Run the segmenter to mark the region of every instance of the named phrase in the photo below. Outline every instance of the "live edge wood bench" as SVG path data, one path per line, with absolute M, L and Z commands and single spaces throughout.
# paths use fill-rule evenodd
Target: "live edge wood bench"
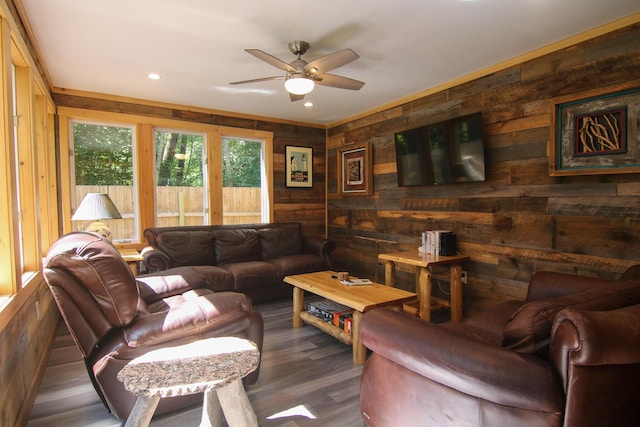
M 148 426 L 159 402 L 160 398 L 200 393 L 204 391 L 204 399 L 201 426 L 221 427 L 223 411 L 229 427 L 258 427 L 257 419 L 242 384 L 242 378 L 257 369 L 260 356 L 258 348 L 252 341 L 233 337 L 222 337 L 205 339 L 181 346 L 168 347 L 152 351 L 129 362 L 117 375 L 118 380 L 122 381 L 128 391 L 137 395 L 138 399 L 124 427 Z

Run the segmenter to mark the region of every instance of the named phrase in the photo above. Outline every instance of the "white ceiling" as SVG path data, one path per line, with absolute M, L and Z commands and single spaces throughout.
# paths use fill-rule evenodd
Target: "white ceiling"
M 640 11 L 640 2 L 636 0 L 330 0 L 317 1 L 263 0 L 20 0 L 53 85 L 58 88 L 80 90 L 316 124 L 331 124 L 381 107 L 445 83 Z M 228 82 L 285 74 L 272 66 L 244 52 L 245 47 L 260 49 L 287 62 L 295 59 L 286 46 L 290 40 L 305 40 L 312 46 L 303 58 L 308 61 L 344 48 L 352 48 L 361 58 L 331 72 L 366 82 L 360 92 L 317 86 L 305 99 L 315 104 L 309 109 L 300 102 L 291 103 L 281 80 L 232 87 Z M 146 78 L 151 71 L 163 76 L 157 82 Z

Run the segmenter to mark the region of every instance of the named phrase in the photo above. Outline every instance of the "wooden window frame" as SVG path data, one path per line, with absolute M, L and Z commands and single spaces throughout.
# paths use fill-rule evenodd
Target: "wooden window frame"
M 19 36 L 13 33 L 14 22 L 0 16 L 0 94 L 0 148 L 5 160 L 0 166 L 0 232 L 5 243 L 0 246 L 0 307 L 3 301 L 18 301 L 22 299 L 12 297 L 31 283 L 39 283 L 42 279 L 42 257 L 45 251 L 58 236 L 57 219 L 57 183 L 55 162 L 56 158 L 54 128 L 55 106 L 33 60 L 28 54 L 29 50 Z M 17 97 L 14 105 L 14 81 Z M 19 205 L 23 212 L 18 212 Z
M 264 141 L 264 173 L 267 180 L 265 197 L 268 205 L 269 219 L 273 218 L 273 132 L 212 125 L 121 113 L 106 112 L 58 106 L 60 143 L 60 152 L 69 154 L 60 156 L 59 172 L 62 185 L 60 189 L 62 214 L 61 218 L 63 233 L 72 232 L 71 215 L 71 165 L 70 124 L 72 120 L 90 121 L 108 124 L 116 123 L 136 126 L 137 141 L 136 164 L 134 168 L 137 175 L 138 216 L 137 221 L 138 230 L 140 237 L 145 228 L 154 227 L 156 219 L 155 208 L 155 181 L 155 152 L 154 133 L 155 129 L 171 129 L 182 132 L 204 134 L 207 143 L 206 154 L 206 175 L 208 194 L 208 224 L 222 224 L 223 215 L 222 200 L 222 137 L 241 138 Z M 142 248 L 146 242 L 140 241 L 116 246 Z

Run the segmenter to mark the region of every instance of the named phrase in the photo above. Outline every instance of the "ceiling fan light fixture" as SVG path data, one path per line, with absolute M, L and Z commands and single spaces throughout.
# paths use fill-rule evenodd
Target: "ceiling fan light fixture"
M 345 65 L 360 58 L 352 49 L 343 49 L 321 57 L 309 62 L 301 58 L 310 47 L 308 42 L 297 40 L 289 43 L 289 50 L 298 58 L 288 63 L 270 54 L 258 49 L 244 49 L 247 53 L 285 72 L 284 75 L 239 81 L 229 83 L 234 85 L 284 79 L 284 85 L 292 103 L 304 99 L 305 95 L 313 91 L 316 82 L 320 85 L 343 89 L 360 90 L 365 83 L 357 80 L 333 74 L 327 74 L 331 70 Z
M 308 78 L 302 77 L 298 75 L 294 75 L 285 79 L 285 89 L 290 93 L 296 95 L 305 95 L 311 92 L 314 88 L 314 81 Z

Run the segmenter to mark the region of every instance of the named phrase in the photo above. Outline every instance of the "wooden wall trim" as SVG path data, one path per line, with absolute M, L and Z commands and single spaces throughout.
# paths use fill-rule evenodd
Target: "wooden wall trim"
M 50 89 L 51 85 L 49 85 L 46 76 L 41 75 L 43 64 L 32 57 L 32 51 L 23 38 L 23 33 L 20 28 L 24 28 L 22 19 L 18 24 L 12 12 L 6 2 L 2 1 L 0 4 L 0 16 L 6 20 L 10 30 L 12 40 L 21 53 L 25 63 L 24 65 L 34 71 L 34 76 L 35 82 L 46 94 L 48 102 L 53 103 Z M 36 39 L 32 38 L 28 42 Z M 17 8 L 17 2 L 14 2 Z M 28 31 L 25 28 L 25 33 Z M 21 8 L 16 9 L 21 10 Z
M 323 129 L 327 129 L 325 125 L 287 120 L 277 118 L 246 114 L 213 109 L 162 102 L 158 101 L 146 100 L 129 97 L 105 94 L 72 89 L 67 88 L 53 87 L 53 93 L 56 94 L 86 98 L 138 104 L 146 106 L 181 110 L 236 118 L 264 121 L 274 123 L 285 124 Z
M 29 280 L 27 284 L 23 287 L 19 291 L 8 297 L 8 299 L 4 304 L 0 306 L 0 332 L 13 320 L 15 316 L 23 310 L 23 307 L 28 300 L 38 291 L 38 286 L 42 286 L 44 283 L 44 279 L 41 271 L 39 271 Z

